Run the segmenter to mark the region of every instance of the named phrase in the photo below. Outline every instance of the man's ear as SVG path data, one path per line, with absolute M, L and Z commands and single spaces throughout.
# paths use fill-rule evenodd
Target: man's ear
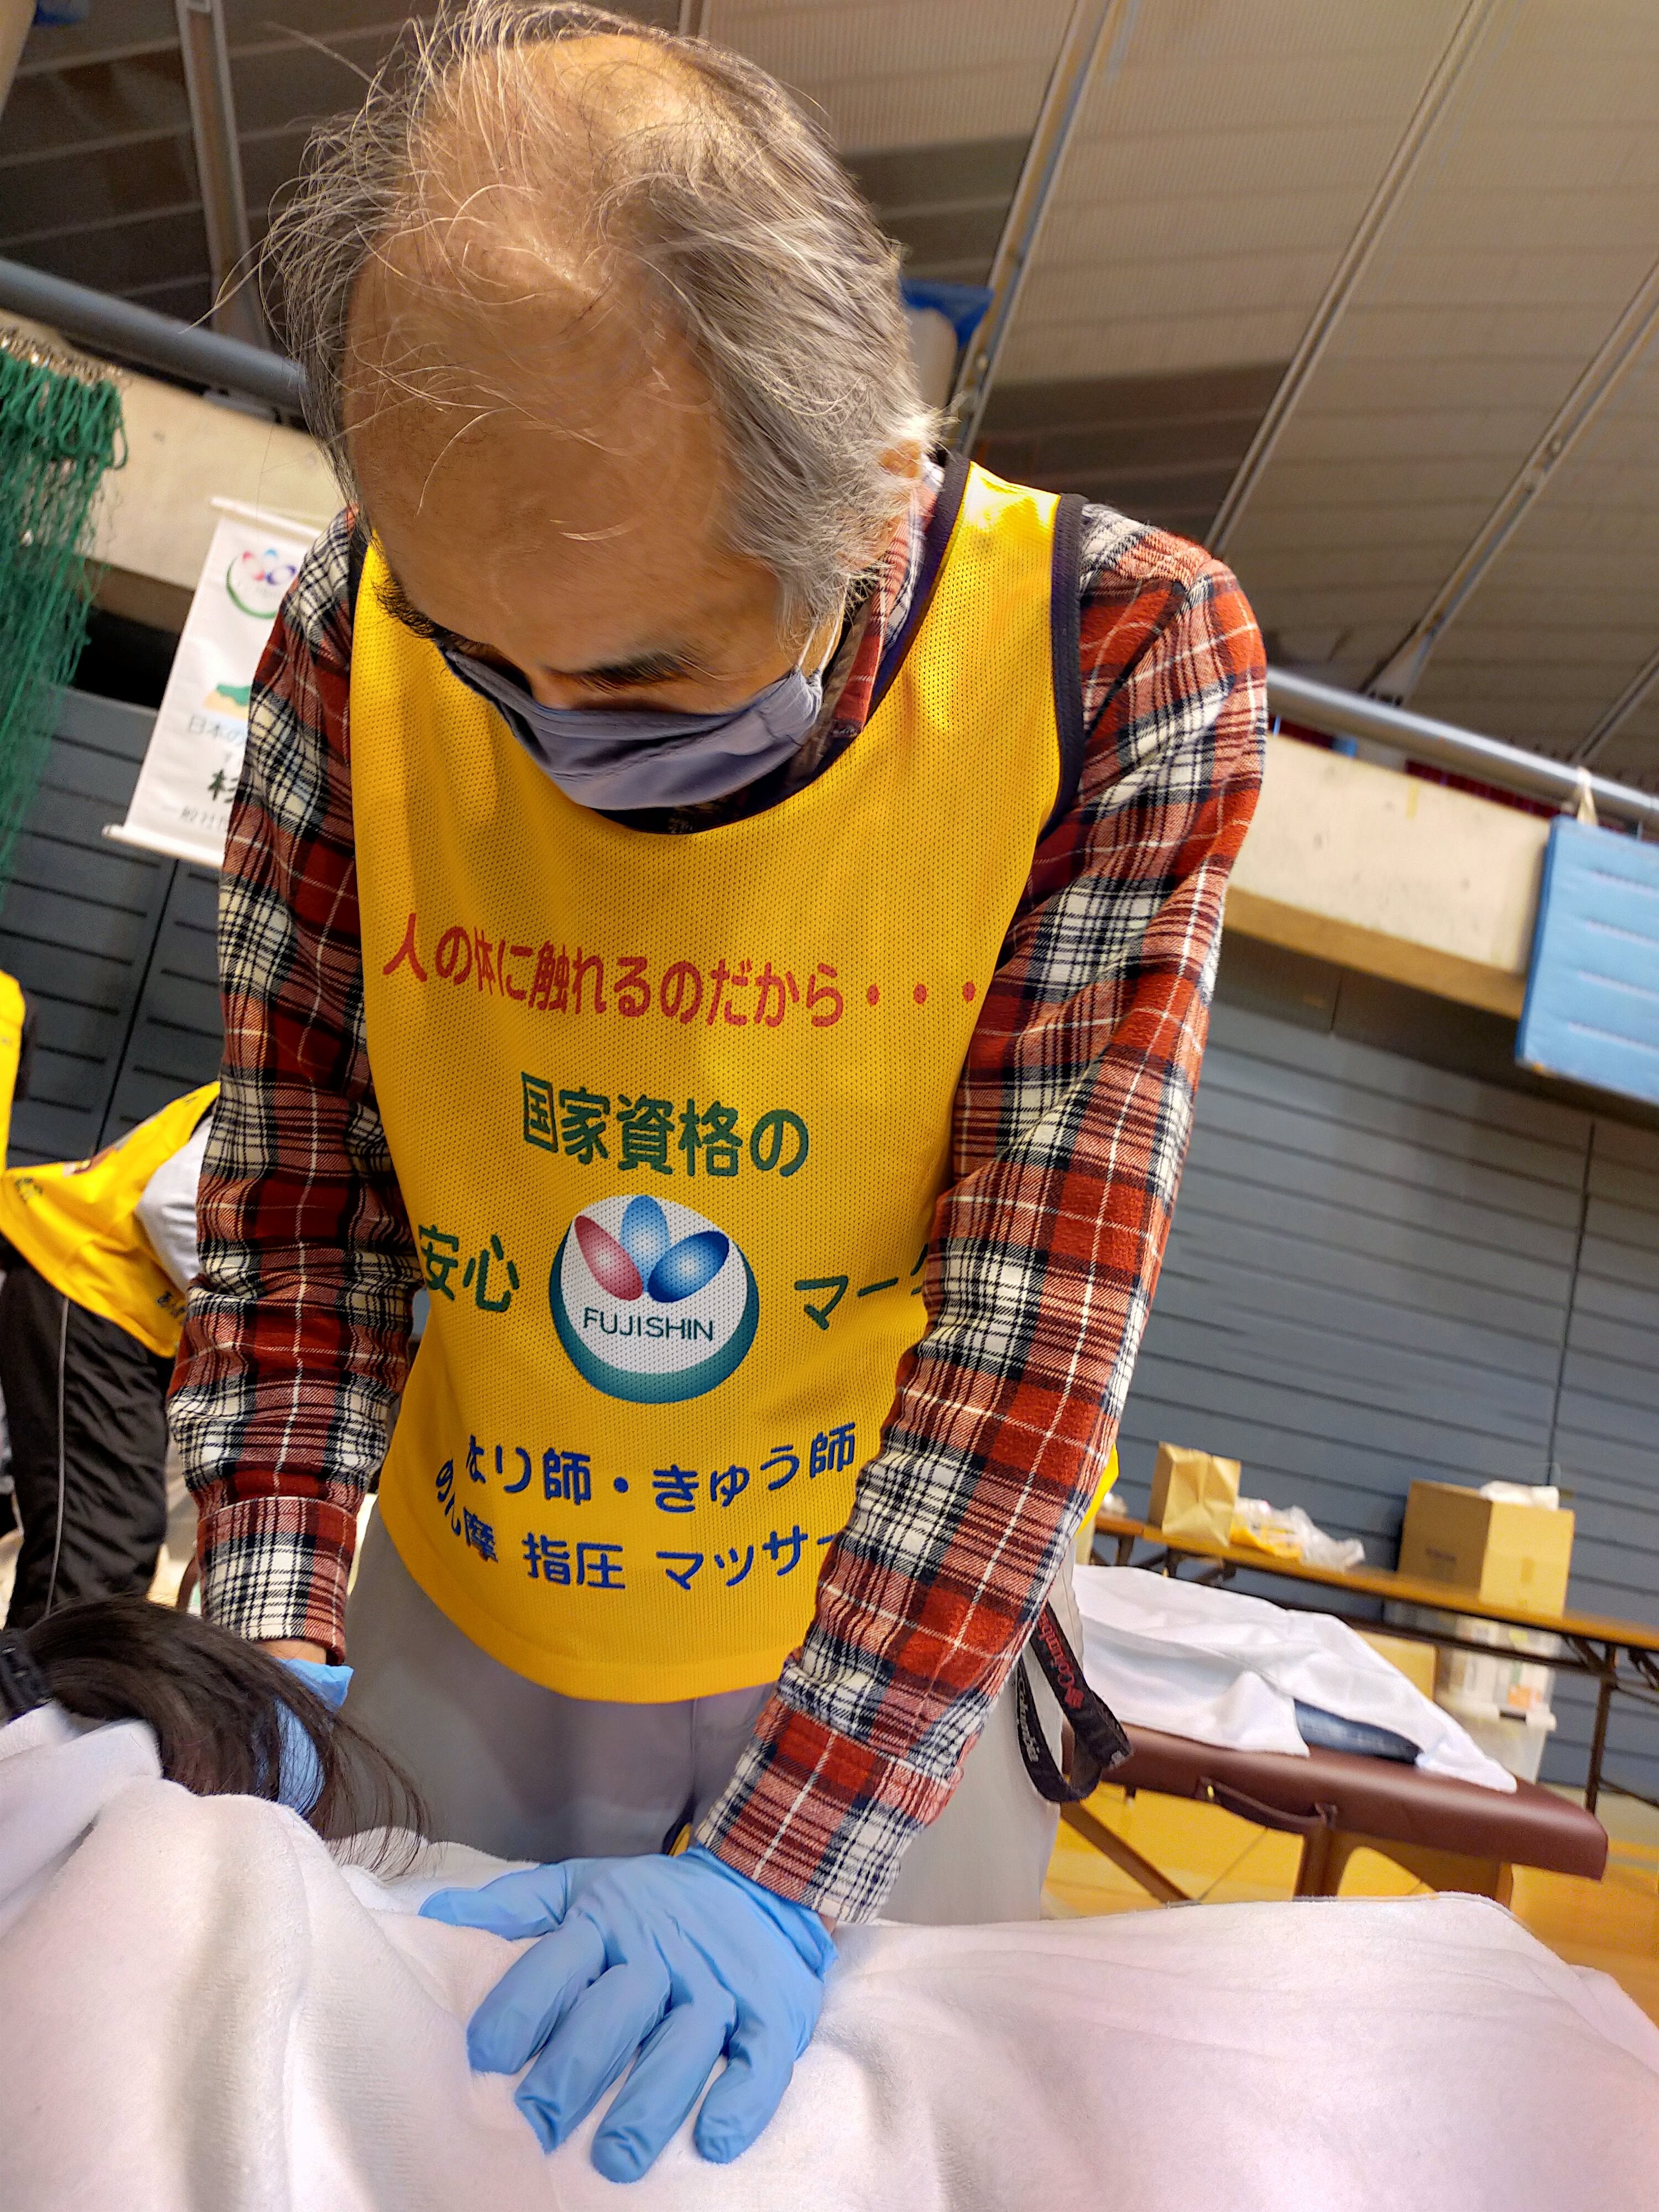
M 921 440 L 913 436 L 896 443 L 884 451 L 881 458 L 881 465 L 885 472 L 904 486 L 907 491 L 914 486 L 921 474 L 924 453 Z
M 871 566 L 881 561 L 921 474 L 926 453 L 921 439 L 911 437 L 896 442 L 883 453 L 880 463 L 893 488 L 892 508 L 867 549 L 867 561 Z

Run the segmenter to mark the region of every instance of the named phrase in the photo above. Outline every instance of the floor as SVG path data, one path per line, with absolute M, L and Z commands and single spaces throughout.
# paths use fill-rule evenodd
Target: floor
M 1612 1841 L 1607 1872 L 1600 1882 L 1516 1868 L 1511 1909 L 1529 1929 L 1564 1959 L 1612 1974 L 1655 2022 L 1659 2022 L 1659 1811 L 1620 1796 L 1605 1796 L 1598 1809 Z M 1131 1802 L 1109 1785 L 1089 1800 L 1090 1810 L 1192 1897 L 1214 1903 L 1289 1898 L 1292 1893 L 1300 1839 L 1258 1828 L 1220 1809 L 1142 1792 Z M 1045 1892 L 1045 1911 L 1054 1918 L 1159 1909 L 1127 1875 L 1062 1825 Z M 1396 1897 L 1419 1892 L 1422 1886 L 1381 1856 L 1363 1850 L 1351 1862 L 1342 1893 Z

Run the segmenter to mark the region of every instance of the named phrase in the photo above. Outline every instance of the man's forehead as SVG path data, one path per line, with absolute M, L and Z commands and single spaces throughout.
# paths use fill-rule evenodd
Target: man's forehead
M 584 641 L 590 657 L 558 671 L 562 676 L 620 689 L 662 684 L 706 671 L 704 651 L 665 621 L 661 608 L 629 595 L 615 599 L 608 647 L 591 635 Z M 410 592 L 390 563 L 378 590 L 383 610 L 414 633 L 447 649 L 489 655 L 499 650 L 483 629 L 458 629 L 440 622 Z
M 346 391 L 346 437 L 354 471 L 368 504 L 412 523 L 487 503 L 498 529 L 532 542 L 555 535 L 588 543 L 635 532 L 643 515 L 670 511 L 678 528 L 696 531 L 716 507 L 723 477 L 714 413 L 696 373 L 667 346 L 647 354 L 630 341 L 604 343 L 597 328 L 580 343 L 525 333 L 522 343 L 508 345 L 500 331 L 472 349 L 460 329 L 394 347 L 363 346 Z
M 729 659 L 733 630 L 775 608 L 775 582 L 753 562 L 731 554 L 713 514 L 659 501 L 649 477 L 641 480 L 629 510 L 604 527 L 577 513 L 556 486 L 539 487 L 532 497 L 520 485 L 497 511 L 489 483 L 470 476 L 450 479 L 451 496 L 433 495 L 420 509 L 377 507 L 371 493 L 366 516 L 409 605 L 447 642 L 486 647 L 520 669 L 540 668 L 606 681 L 667 682 L 689 672 L 718 674 Z
M 488 342 L 468 353 L 469 316 L 443 311 L 426 325 L 415 307 L 398 307 L 410 330 L 390 338 L 374 328 L 358 346 L 347 412 L 347 441 L 367 514 L 411 604 L 443 630 L 494 645 L 504 643 L 503 626 L 563 633 L 558 664 L 574 670 L 630 662 L 680 647 L 717 620 L 722 573 L 732 565 L 722 531 L 725 481 L 714 412 L 702 383 L 678 343 L 652 343 L 624 330 L 625 314 L 600 314 L 579 343 L 522 319 L 508 332 L 493 318 Z
M 366 515 L 410 597 L 441 622 L 445 604 L 488 605 L 493 598 L 558 599 L 582 609 L 589 619 L 621 591 L 674 604 L 696 589 L 700 571 L 720 565 L 723 556 L 711 502 L 682 496 L 663 466 L 593 465 L 590 456 L 574 459 L 569 445 L 496 425 L 498 434 L 477 445 L 461 439 L 427 475 L 368 471 L 363 481 Z
M 576 485 L 600 485 L 641 466 L 648 452 L 661 453 L 677 471 L 696 462 L 696 447 L 708 434 L 696 405 L 675 405 L 670 379 L 628 341 L 608 343 L 598 319 L 586 331 L 537 326 L 533 316 L 515 337 L 492 317 L 488 331 L 465 319 L 411 312 L 402 326 L 355 332 L 343 393 L 346 441 L 357 475 L 380 478 L 405 498 L 427 493 L 441 478 L 494 474 L 510 484 L 523 453 L 536 447 L 538 466 Z

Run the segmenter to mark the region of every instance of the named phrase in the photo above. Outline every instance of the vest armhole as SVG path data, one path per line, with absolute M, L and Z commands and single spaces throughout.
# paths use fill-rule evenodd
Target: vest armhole
M 368 548 L 368 537 L 360 520 L 354 522 L 349 537 L 348 556 L 348 606 L 355 632 L 357 600 L 360 595 Z
M 1053 684 L 1059 763 L 1056 799 L 1038 842 L 1066 817 L 1076 796 L 1086 748 L 1080 665 L 1080 539 L 1084 498 L 1070 493 L 1058 500 L 1053 528 L 1050 608 Z
M 899 631 L 888 640 L 875 679 L 866 720 L 868 725 L 889 690 L 927 611 L 961 507 L 971 465 L 967 455 L 952 454 L 945 465 L 933 508 L 925 534 L 919 569 L 904 623 Z

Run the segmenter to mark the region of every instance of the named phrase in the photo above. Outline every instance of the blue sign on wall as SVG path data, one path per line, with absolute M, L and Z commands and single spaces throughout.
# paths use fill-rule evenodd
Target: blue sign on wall
M 1545 860 L 1527 994 L 1516 1041 L 1516 1060 L 1529 1068 L 1659 1104 L 1659 845 L 1642 843 L 1564 816 L 1553 822 Z

